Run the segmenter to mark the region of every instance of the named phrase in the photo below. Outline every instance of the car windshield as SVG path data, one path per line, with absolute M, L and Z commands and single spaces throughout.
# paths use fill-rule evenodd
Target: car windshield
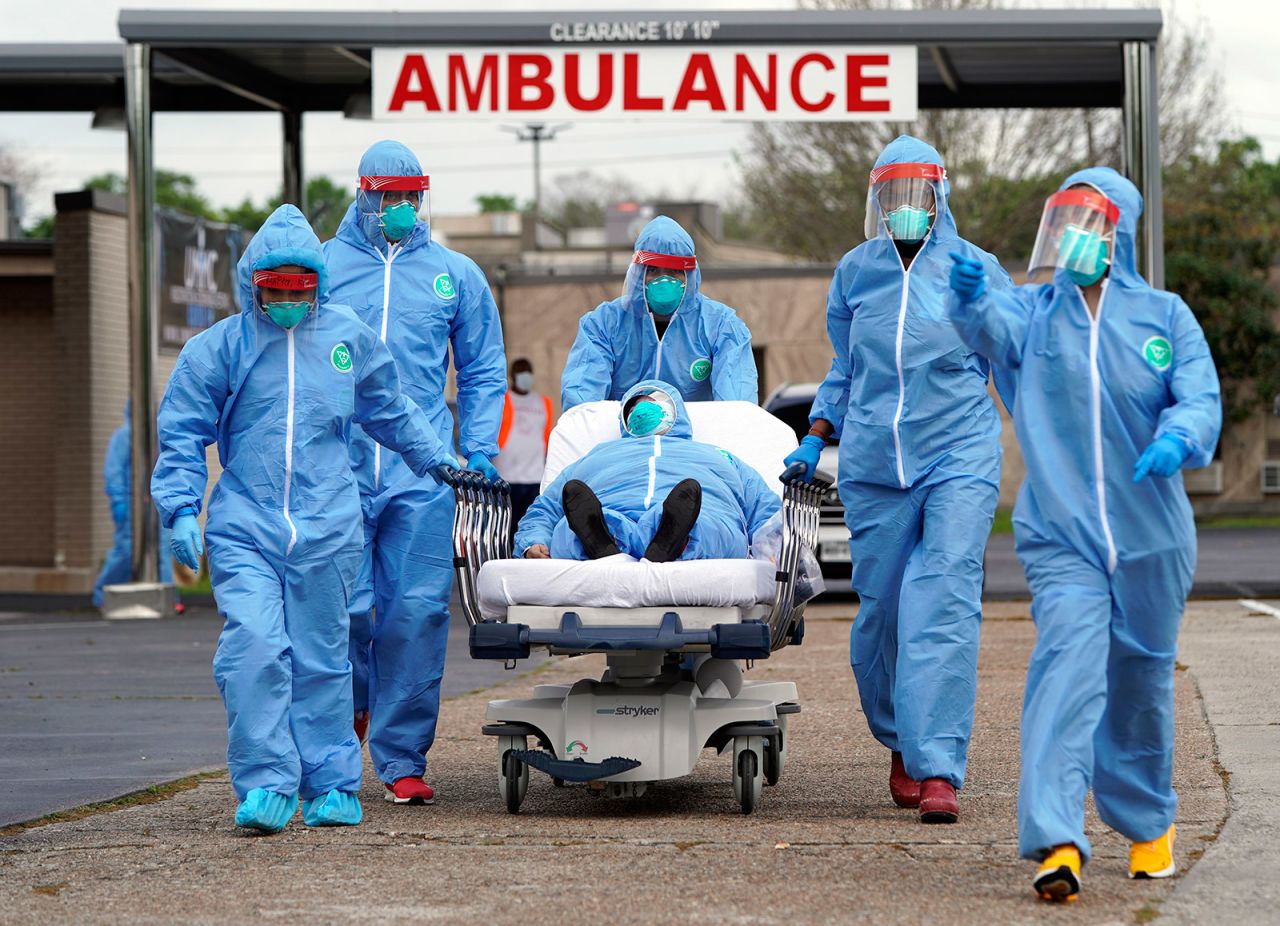
M 770 409 L 772 413 L 791 428 L 797 436 L 797 440 L 801 440 L 808 433 L 810 426 L 809 414 L 811 405 L 807 402 L 780 406 Z M 838 441 L 831 439 L 828 444 L 837 445 Z

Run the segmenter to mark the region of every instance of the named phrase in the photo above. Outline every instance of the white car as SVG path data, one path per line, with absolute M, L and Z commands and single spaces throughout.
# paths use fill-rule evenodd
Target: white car
M 819 465 L 820 474 L 832 483 L 821 508 L 818 549 L 815 551 L 830 592 L 848 590 L 851 573 L 851 558 L 849 544 L 849 532 L 844 520 L 844 509 L 837 492 L 839 447 L 837 441 L 823 449 Z M 764 408 L 792 428 L 800 440 L 806 435 L 810 426 L 809 415 L 819 383 L 785 383 L 773 391 L 763 403 Z

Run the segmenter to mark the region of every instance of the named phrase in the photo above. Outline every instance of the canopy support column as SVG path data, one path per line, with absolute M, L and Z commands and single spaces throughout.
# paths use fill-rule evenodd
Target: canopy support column
M 1141 224 L 1140 267 L 1152 287 L 1164 288 L 1163 213 L 1159 121 L 1159 75 L 1158 46 L 1152 42 L 1127 42 L 1124 46 L 1124 77 L 1122 170 L 1139 189 L 1144 199 L 1144 215 Z
M 131 460 L 132 575 L 135 581 L 155 583 L 158 579 L 158 521 L 150 498 L 150 479 L 156 455 L 154 391 L 154 269 L 155 243 L 152 90 L 152 48 L 145 43 L 129 43 L 125 52 L 125 82 L 128 170 L 128 189 L 130 390 L 132 405 L 132 437 Z
M 303 112 L 294 110 L 286 110 L 281 114 L 283 123 L 283 180 L 282 189 L 284 202 L 294 204 L 306 215 L 307 210 L 302 148 L 302 128 Z

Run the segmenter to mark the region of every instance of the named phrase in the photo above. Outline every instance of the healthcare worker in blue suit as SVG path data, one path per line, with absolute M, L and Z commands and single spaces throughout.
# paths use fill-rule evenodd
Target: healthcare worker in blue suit
M 394 355 L 406 393 L 425 411 L 442 443 L 453 446 L 453 420 L 444 398 L 450 355 L 455 366 L 462 456 L 469 468 L 497 480 L 491 460 L 496 455 L 506 386 L 506 364 L 500 320 L 485 277 L 472 260 L 431 240 L 427 207 L 429 183 L 415 154 L 397 141 L 378 141 L 363 155 L 359 165 L 359 189 L 325 255 L 333 278 L 334 298 L 351 305 Z M 422 483 L 399 456 L 385 452 L 357 428 L 353 429 L 350 460 L 360 482 L 365 520 L 365 561 L 351 611 L 351 652 L 357 733 L 368 735 L 371 754 L 387 800 L 404 804 L 431 803 L 435 792 L 424 782 L 425 756 L 435 738 L 447 638 L 452 577 L 451 536 L 454 503 L 451 489 Z
M 755 470 L 709 444 L 695 441 L 684 404 L 674 385 L 650 379 L 635 386 L 624 395 L 620 411 L 620 438 L 597 445 L 584 457 L 569 466 L 538 496 L 520 523 L 514 543 L 515 555 L 535 558 L 594 559 L 622 553 L 656 562 L 747 557 L 750 537 L 780 508 L 780 499 Z
M 811 408 L 811 430 L 786 463 L 804 462 L 811 477 L 826 440 L 839 439 L 839 490 L 851 536 L 852 584 L 862 600 L 851 633 L 851 662 L 870 731 L 891 751 L 890 793 L 898 806 L 917 808 L 923 823 L 956 822 L 959 810 L 955 791 L 963 785 L 975 704 L 984 552 L 998 498 L 1001 461 L 999 414 L 988 392 L 989 363 L 959 339 L 946 314 L 951 251 L 960 251 L 986 267 L 994 288 L 1012 285 L 993 257 L 960 237 L 948 205 L 949 190 L 942 159 L 934 147 L 905 135 L 887 145 L 871 171 L 866 216 L 867 241 L 844 255 L 835 272 L 827 302 L 827 329 L 836 356 Z
M 1017 377 L 1014 422 L 1028 471 L 1014 511 L 1015 547 L 1029 581 L 1037 638 L 1028 671 L 1022 719 L 1019 839 L 1022 856 L 1042 862 L 1034 887 L 1048 900 L 1072 899 L 1079 891 L 1080 867 L 1091 851 L 1084 829 L 1084 803 L 1091 786 L 1101 819 L 1131 840 L 1130 877 L 1167 877 L 1174 872 L 1174 674 L 1177 632 L 1195 566 L 1197 537 L 1180 470 L 1210 463 L 1221 427 L 1220 382 L 1202 330 L 1186 304 L 1174 294 L 1152 289 L 1135 271 L 1135 228 L 1144 204 L 1135 186 L 1108 167 L 1073 173 L 1046 205 L 1030 266 L 1032 277 L 1048 276 L 1048 282 L 991 294 L 983 267 L 958 254 L 952 276 L 951 319 L 966 342 Z
M 104 462 L 104 488 L 110 502 L 114 529 L 113 545 L 106 557 L 96 582 L 92 597 L 93 606 L 103 606 L 103 590 L 105 586 L 130 582 L 132 575 L 132 510 L 131 453 L 132 442 L 131 403 L 125 405 L 124 422 L 111 436 Z M 169 585 L 173 582 L 172 560 L 169 550 L 169 531 L 162 529 L 158 553 L 159 580 Z M 176 613 L 183 613 L 186 609 L 180 601 L 174 604 Z
M 663 215 L 649 221 L 638 236 L 621 297 L 599 305 L 580 320 L 578 333 L 563 369 L 561 398 L 563 411 L 588 401 L 617 400 L 640 381 L 656 378 L 675 386 L 686 401 L 729 400 L 758 401 L 757 375 L 749 330 L 733 309 L 700 293 L 701 277 L 692 239 L 678 223 Z
M 348 462 L 347 441 L 353 422 L 400 454 L 418 477 L 442 477 L 444 468 L 458 466 L 421 410 L 403 394 L 392 355 L 348 307 L 330 301 L 320 243 L 300 211 L 286 204 L 271 214 L 237 263 L 239 312 L 189 340 L 180 354 L 158 414 L 159 457 L 152 478 L 152 498 L 173 535 L 173 554 L 194 569 L 202 549 L 198 520 L 207 481 L 205 448 L 216 441 L 223 471 L 210 500 L 206 528 L 213 593 L 225 622 L 214 659 L 214 674 L 228 713 L 228 762 L 237 798 L 236 824 L 272 833 L 285 827 L 302 798 L 305 824 L 348 825 L 359 823 L 360 747 L 350 725 L 351 701 L 347 606 L 360 565 L 362 538 L 359 489 Z

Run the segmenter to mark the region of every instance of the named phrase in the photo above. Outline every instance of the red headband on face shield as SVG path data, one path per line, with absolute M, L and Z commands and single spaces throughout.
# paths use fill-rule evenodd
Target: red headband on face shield
M 1105 216 L 1113 225 L 1118 224 L 1120 213 L 1119 208 L 1101 193 L 1085 189 L 1069 189 L 1055 194 L 1049 197 L 1046 203 L 1046 209 L 1064 206 L 1082 207 L 1099 213 Z
M 253 272 L 252 279 L 252 285 L 273 289 L 286 290 L 299 290 L 316 289 L 318 285 L 318 273 L 306 273 L 298 274 L 277 272 L 273 270 L 258 270 Z
M 359 188 L 363 190 L 383 192 L 388 191 L 429 191 L 429 176 L 360 176 L 359 181 Z
M 696 256 L 669 255 L 650 251 L 636 251 L 633 261 L 636 264 L 659 267 L 666 269 L 688 271 L 696 270 L 697 264 Z
M 932 182 L 940 182 L 946 179 L 945 169 L 939 165 L 927 163 L 898 163 L 885 165 L 873 169 L 870 174 L 870 183 L 877 183 L 895 179 L 920 179 Z

